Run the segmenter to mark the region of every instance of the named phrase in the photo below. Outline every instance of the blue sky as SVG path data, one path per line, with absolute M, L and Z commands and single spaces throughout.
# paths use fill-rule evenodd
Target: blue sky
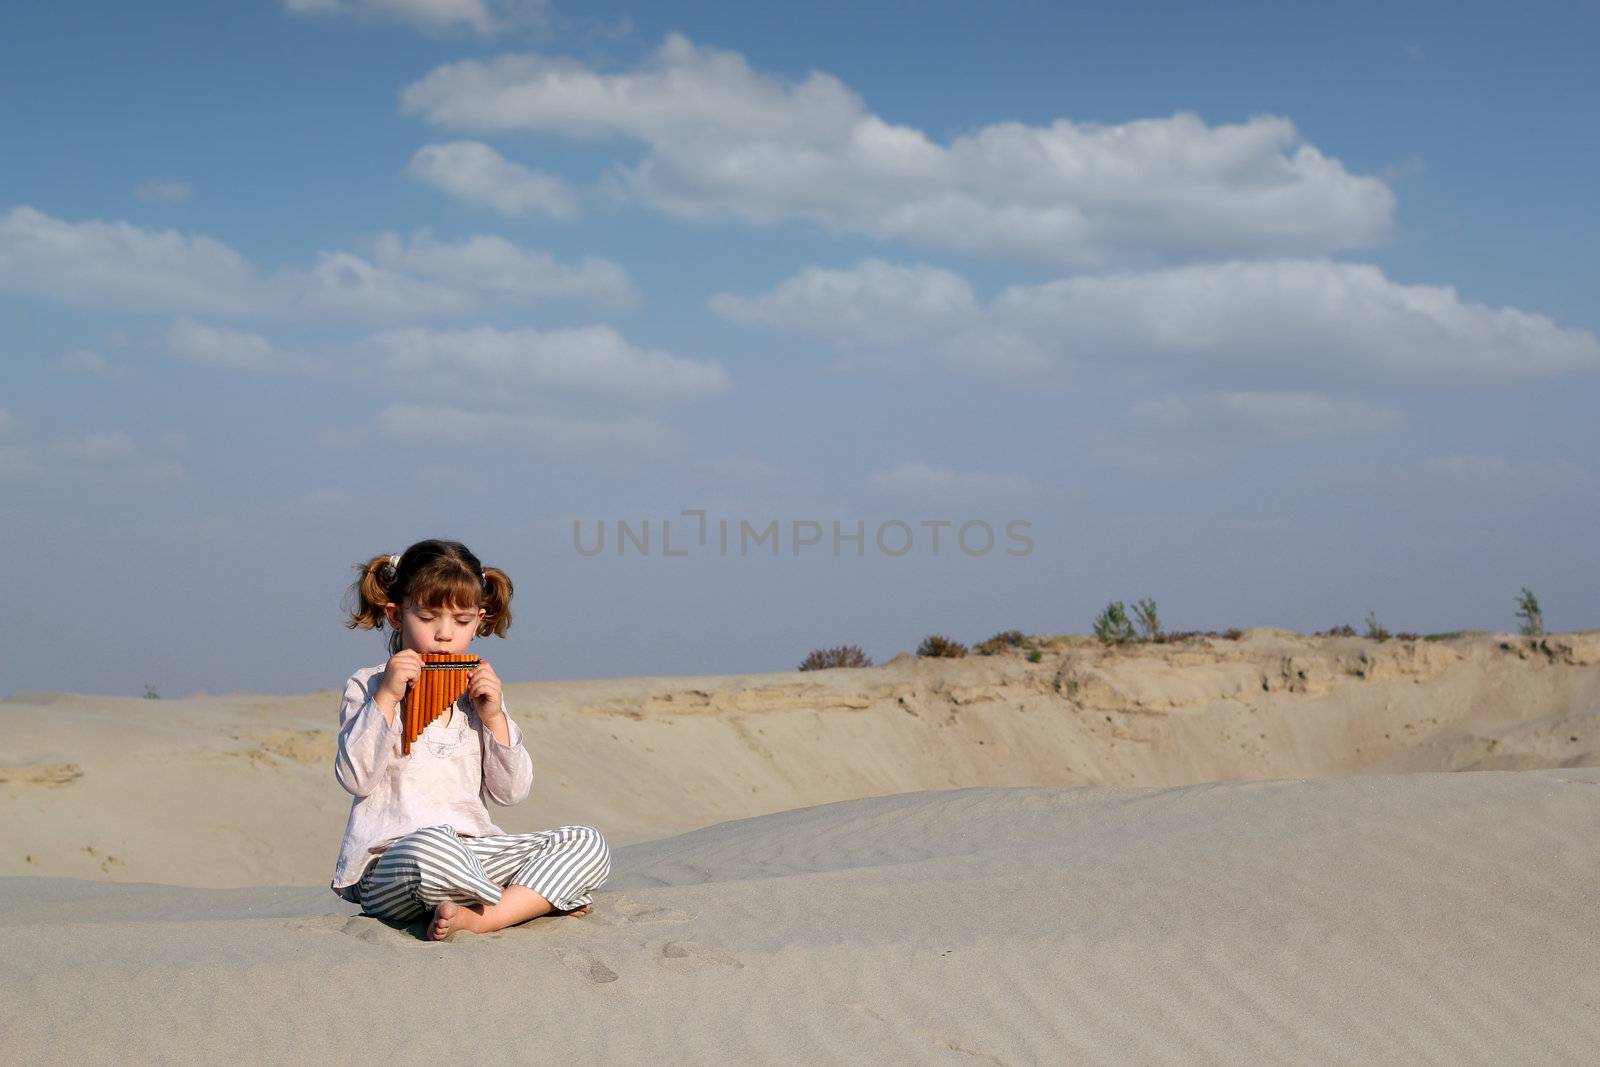
M 0 693 L 53 689 L 126 694 L 323 689 L 384 656 L 381 636 L 341 628 L 339 603 L 354 562 L 434 535 L 462 540 L 518 582 L 510 638 L 480 648 L 506 679 L 787 670 L 814 647 L 853 642 L 881 661 L 936 631 L 973 642 L 1001 629 L 1083 633 L 1107 601 L 1154 597 L 1168 629 L 1274 625 L 1308 632 L 1375 614 L 1392 630 L 1514 629 L 1517 591 L 1534 588 L 1553 630 L 1600 626 L 1591 541 L 1600 513 L 1593 424 L 1600 346 L 1593 202 L 1596 15 L 1573 4 L 1115 5 L 557 5 L 460 0 L 290 0 L 278 3 L 117 5 L 65 2 L 0 15 L 0 324 L 0 544 L 6 552 Z M 650 521 L 650 552 L 615 553 L 617 524 Z M 607 530 L 610 551 L 587 557 L 574 548 L 573 522 Z M 739 523 L 779 536 L 739 551 Z M 697 508 L 713 524 L 710 544 L 693 543 Z M 832 524 L 866 538 L 832 551 Z M 728 555 L 715 550 L 719 519 L 735 533 Z

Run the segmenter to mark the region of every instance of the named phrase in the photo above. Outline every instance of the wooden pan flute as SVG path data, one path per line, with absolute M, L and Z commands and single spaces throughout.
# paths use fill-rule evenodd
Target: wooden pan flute
M 480 657 L 470 654 L 422 653 L 423 666 L 418 679 L 413 683 L 402 703 L 401 712 L 403 718 L 402 753 L 408 755 L 413 742 L 429 724 L 449 710 L 467 689 L 469 673 L 479 665 Z

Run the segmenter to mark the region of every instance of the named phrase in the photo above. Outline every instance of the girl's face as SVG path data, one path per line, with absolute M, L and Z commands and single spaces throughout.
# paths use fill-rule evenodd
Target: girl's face
M 469 608 L 453 607 L 449 609 L 417 606 L 408 599 L 400 610 L 391 604 L 385 609 L 390 625 L 402 634 L 402 648 L 420 653 L 436 652 L 451 653 L 462 653 L 466 652 L 486 611 L 483 607 Z

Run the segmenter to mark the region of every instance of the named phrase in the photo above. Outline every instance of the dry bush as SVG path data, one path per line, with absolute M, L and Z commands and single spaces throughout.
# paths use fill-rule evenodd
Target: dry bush
M 1194 630 L 1163 633 L 1151 639 L 1152 643 L 1177 643 L 1198 640 L 1204 638 L 1213 638 L 1231 640 L 1238 640 L 1242 638 L 1244 632 L 1237 628 L 1231 628 L 1223 632 Z
M 958 658 L 966 656 L 968 652 L 967 647 L 961 643 L 937 634 L 926 636 L 916 650 L 916 655 L 924 657 L 947 658 Z
M 1367 629 L 1365 637 L 1382 642 L 1387 641 L 1391 636 L 1387 630 L 1378 622 L 1375 611 L 1369 610 L 1366 622 Z
M 988 639 L 974 646 L 972 651 L 981 655 L 991 655 L 1009 648 L 1021 648 L 1026 642 L 1026 637 L 1020 630 L 1012 629 L 999 632 Z
M 859 668 L 873 666 L 872 661 L 859 646 L 852 645 L 843 645 L 834 647 L 812 650 L 797 668 L 801 671 L 840 668 Z

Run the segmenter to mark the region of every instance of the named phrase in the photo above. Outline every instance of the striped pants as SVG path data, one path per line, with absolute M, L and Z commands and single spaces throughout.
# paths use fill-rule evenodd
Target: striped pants
M 579 824 L 533 833 L 473 837 L 458 834 L 451 825 L 443 824 L 416 830 L 391 844 L 358 882 L 363 913 L 398 922 L 408 922 L 432 912 L 436 905 L 447 899 L 461 904 L 498 904 L 505 884 L 526 885 L 550 902 L 555 910 L 566 911 L 593 902 L 590 893 L 610 876 L 610 850 L 599 830 Z

